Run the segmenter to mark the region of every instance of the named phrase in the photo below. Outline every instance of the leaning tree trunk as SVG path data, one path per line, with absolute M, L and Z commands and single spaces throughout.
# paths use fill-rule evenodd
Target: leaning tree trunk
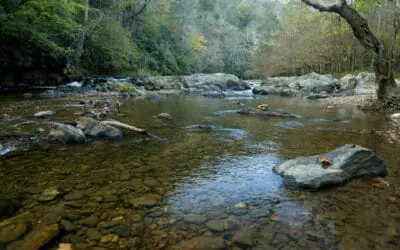
M 371 30 L 366 19 L 361 16 L 357 11 L 347 4 L 346 0 L 301 0 L 306 4 L 315 8 L 322 12 L 333 12 L 338 14 L 345 19 L 352 29 L 355 36 L 365 48 L 373 50 L 375 54 L 374 70 L 376 77 L 376 81 L 378 85 L 378 90 L 377 92 L 379 100 L 385 101 L 394 95 L 394 91 L 396 87 L 395 79 L 393 73 L 390 68 L 390 60 L 386 49 L 383 43 Z

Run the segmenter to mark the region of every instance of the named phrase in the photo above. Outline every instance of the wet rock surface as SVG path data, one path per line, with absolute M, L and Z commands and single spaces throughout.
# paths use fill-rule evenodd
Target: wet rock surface
M 79 129 L 70 125 L 67 125 L 58 123 L 54 125 L 54 128 L 52 128 L 48 136 L 49 141 L 57 143 L 61 143 L 65 144 L 70 143 L 75 143 L 82 144 L 86 142 L 86 138 L 84 133 Z
M 296 187 L 305 188 L 318 189 L 343 184 L 353 178 L 358 177 L 371 177 L 385 176 L 387 173 L 386 167 L 383 161 L 371 150 L 355 145 L 347 145 L 325 154 L 308 157 L 302 157 L 292 160 L 287 161 L 278 166 L 274 167 L 274 171 L 282 176 L 287 185 Z M 326 159 L 327 164 L 325 167 L 322 159 Z

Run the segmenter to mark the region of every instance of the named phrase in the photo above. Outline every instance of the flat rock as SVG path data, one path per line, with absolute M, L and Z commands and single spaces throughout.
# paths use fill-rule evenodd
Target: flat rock
M 35 230 L 29 235 L 25 238 L 22 244 L 22 249 L 25 250 L 35 250 L 39 249 L 47 243 L 49 242 L 56 237 L 57 237 L 60 232 L 60 230 L 58 224 L 54 224 L 52 225 L 46 226 L 37 230 Z
M 206 223 L 206 225 L 211 231 L 218 232 L 223 232 L 225 229 L 225 221 L 221 220 L 211 220 Z
M 73 223 L 67 220 L 61 220 L 60 223 L 62 230 L 66 232 L 75 232 L 77 228 Z
M 121 130 L 105 123 L 101 122 L 89 117 L 80 117 L 77 123 L 77 128 L 78 128 L 82 130 L 86 136 L 96 138 L 103 138 L 111 140 L 118 140 L 122 138 L 123 134 Z
M 225 244 L 223 238 L 219 237 L 208 237 L 203 236 L 199 237 L 196 237 L 192 239 L 180 242 L 179 244 L 172 248 L 172 249 L 177 250 L 221 250 L 225 249 Z
M 45 189 L 37 198 L 38 201 L 43 202 L 48 202 L 53 200 L 57 198 L 61 193 L 57 188 L 47 188 L 49 189 Z
M 274 171 L 283 177 L 285 184 L 289 186 L 296 187 L 314 189 L 319 189 L 342 184 L 356 177 L 374 177 L 385 176 L 387 173 L 386 167 L 382 159 L 371 150 L 355 145 L 346 145 L 342 147 L 322 155 L 318 155 L 306 157 L 301 157 L 291 160 L 289 160 L 279 165 L 274 167 Z M 331 162 L 331 166 L 325 167 L 320 164 L 320 159 L 326 159 Z
M 155 194 L 147 194 L 141 197 L 135 198 L 134 198 L 130 200 L 131 205 L 135 208 L 140 207 L 148 207 L 155 206 L 161 199 L 162 201 L 162 196 Z
M 232 242 L 237 246 L 241 248 L 251 248 L 253 245 L 253 234 L 251 230 L 243 230 L 235 232 L 232 238 Z
M 207 219 L 205 216 L 197 214 L 190 214 L 183 217 L 184 221 L 195 224 L 200 224 L 204 223 Z

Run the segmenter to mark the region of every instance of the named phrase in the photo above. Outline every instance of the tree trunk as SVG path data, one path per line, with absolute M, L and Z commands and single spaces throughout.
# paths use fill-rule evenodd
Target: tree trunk
M 352 29 L 355 36 L 365 48 L 373 50 L 375 54 L 374 70 L 376 77 L 376 81 L 378 85 L 378 90 L 377 92 L 379 100 L 385 101 L 394 95 L 394 90 L 396 87 L 394 76 L 390 69 L 388 55 L 383 43 L 371 30 L 366 19 L 362 17 L 359 13 L 346 3 L 346 0 L 334 0 L 330 1 L 322 0 L 301 0 L 306 4 L 315 8 L 323 12 L 333 12 L 338 14 L 345 19 Z

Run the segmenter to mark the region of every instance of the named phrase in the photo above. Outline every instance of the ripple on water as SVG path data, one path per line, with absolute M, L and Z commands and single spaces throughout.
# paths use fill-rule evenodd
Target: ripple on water
M 225 160 L 216 165 L 210 166 L 204 166 L 192 175 L 185 179 L 169 198 L 168 203 L 181 209 L 187 211 L 205 212 L 209 210 L 216 210 L 222 207 L 231 207 L 240 202 L 244 202 L 248 203 L 255 202 L 270 202 L 272 196 L 275 197 L 281 195 L 282 180 L 272 170 L 273 166 L 281 162 L 277 155 L 273 154 L 260 155 L 237 157 Z M 215 172 L 211 174 L 205 169 L 215 168 Z M 218 200 L 223 200 L 222 204 L 216 201 L 216 196 Z
M 193 124 L 195 125 L 190 125 L 183 128 L 189 132 L 202 133 L 218 133 L 220 137 L 219 139 L 225 141 L 239 140 L 245 138 L 248 134 L 245 130 L 232 128 L 226 128 L 219 126 L 203 124 Z

